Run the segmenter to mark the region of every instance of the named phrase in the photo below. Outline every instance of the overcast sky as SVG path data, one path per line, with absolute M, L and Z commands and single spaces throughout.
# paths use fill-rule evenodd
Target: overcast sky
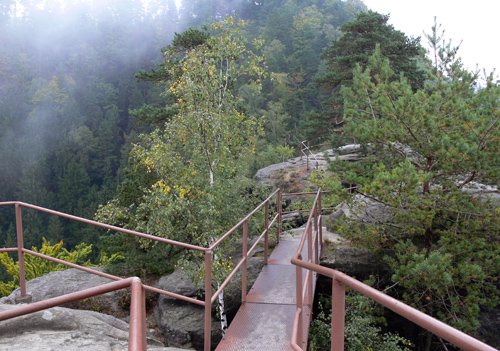
M 377 12 L 390 15 L 390 23 L 397 29 L 402 31 L 408 35 L 422 37 L 421 43 L 426 46 L 427 42 L 423 36 L 423 32 L 430 33 L 435 16 L 445 30 L 445 35 L 455 44 L 462 43 L 459 53 L 468 69 L 475 69 L 477 64 L 480 69 L 485 68 L 489 72 L 496 67 L 496 76 L 500 75 L 500 0 L 475 0 L 471 1 L 451 0 L 362 0 L 368 7 Z

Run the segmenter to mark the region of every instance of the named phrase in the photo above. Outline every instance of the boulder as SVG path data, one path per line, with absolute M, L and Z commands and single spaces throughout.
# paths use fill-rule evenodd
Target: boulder
M 185 348 L 190 347 L 197 349 L 203 349 L 204 333 L 203 323 L 204 319 L 204 308 L 200 306 L 164 295 L 160 295 L 157 305 L 153 313 L 156 319 L 159 331 L 163 335 L 163 340 L 167 345 Z M 157 286 L 162 289 L 194 298 L 203 299 L 204 291 L 200 288 L 195 286 L 192 282 L 189 276 L 180 270 L 177 270 L 173 273 L 163 277 L 158 281 Z M 229 323 L 236 313 L 241 303 L 241 279 L 238 273 L 231 283 L 224 290 L 224 297 L 225 309 L 228 319 Z M 248 289 L 250 288 L 257 277 L 263 265 L 262 258 L 257 257 L 253 257 L 248 260 Z M 215 347 L 220 340 L 222 335 L 219 321 L 214 303 L 212 311 L 212 328 L 211 333 L 212 347 Z
M 353 220 L 365 223 L 380 223 L 389 222 L 392 216 L 390 207 L 361 194 L 355 194 L 352 199 L 352 203 L 348 204 L 344 202 L 338 205 L 331 215 L 327 216 L 326 224 L 328 229 L 332 231 L 331 224 L 340 218 L 344 217 Z
M 32 302 L 36 302 L 101 285 L 107 283 L 112 282 L 113 280 L 89 273 L 76 269 L 68 269 L 66 270 L 51 272 L 43 276 L 34 279 L 27 282 L 26 286 L 28 295 L 31 295 Z M 124 310 L 120 304 L 121 298 L 127 292 L 124 290 L 120 290 L 66 305 L 64 307 L 93 310 L 99 312 L 111 314 L 117 317 L 123 317 L 128 316 L 128 307 Z M 16 304 L 16 299 L 20 297 L 20 289 L 16 289 L 8 296 L 0 299 L 0 303 L 9 304 Z
M 307 167 L 307 158 L 303 156 L 296 157 L 283 162 L 267 166 L 257 171 L 255 177 L 260 183 L 274 187 L 281 187 L 286 192 L 298 192 L 303 191 L 313 185 L 307 180 L 310 172 L 317 169 L 322 170 L 327 170 L 329 161 L 339 160 L 342 161 L 357 161 L 362 158 L 361 151 L 361 146 L 358 144 L 351 144 L 335 149 L 330 149 L 316 153 L 311 153 L 308 158 L 309 160 L 309 167 Z
M 377 275 L 382 277 L 387 275 L 388 270 L 386 266 L 383 262 L 380 256 L 374 254 L 364 249 L 356 248 L 344 243 L 344 244 L 337 245 L 333 248 L 328 248 L 324 250 L 320 261 L 320 265 L 330 268 L 336 269 L 361 281 L 368 279 L 372 275 Z
M 0 350 L 19 351 L 29 350 L 34 351 L 64 350 L 71 351 L 119 351 L 128 349 L 128 331 L 129 327 L 127 323 L 111 316 L 92 311 L 76 310 L 59 307 L 50 309 L 14 318 L 0 322 Z M 148 336 L 148 350 L 176 351 L 180 349 L 165 348 L 160 342 Z M 17 307 L 10 305 L 0 304 L 0 312 Z

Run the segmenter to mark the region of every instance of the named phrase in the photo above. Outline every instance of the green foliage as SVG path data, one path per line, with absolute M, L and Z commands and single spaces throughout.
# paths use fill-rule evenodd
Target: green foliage
M 361 13 L 353 20 L 343 25 L 341 29 L 343 34 L 338 40 L 334 41 L 328 49 L 324 51 L 323 58 L 327 67 L 325 71 L 318 79 L 321 86 L 327 94 L 324 98 L 323 104 L 327 107 L 323 113 L 314 119 L 320 119 L 315 124 L 331 125 L 335 128 L 343 124 L 343 101 L 341 91 L 342 86 L 352 86 L 353 70 L 358 64 L 362 67 L 367 65 L 372 54 L 377 46 L 384 56 L 388 58 L 390 67 L 395 73 L 394 80 L 401 74 L 405 74 L 413 89 L 423 86 L 424 73 L 419 67 L 418 62 L 422 49 L 420 45 L 420 38 L 409 38 L 388 23 L 389 16 L 370 11 Z
M 490 74 L 481 85 L 477 74 L 465 71 L 456 56 L 457 50 L 444 42 L 435 27 L 429 38 L 435 54 L 434 66 L 428 70 L 428 79 L 422 88 L 415 90 L 404 76 L 396 76 L 388 61 L 377 47 L 366 69 L 356 66 L 351 88 L 344 88 L 346 131 L 366 148 L 364 161 L 347 165 L 341 162 L 333 162 L 332 169 L 340 174 L 343 181 L 357 185 L 360 193 L 365 194 L 386 211 L 385 219 L 360 222 L 349 220 L 339 223 L 339 230 L 355 242 L 375 250 L 386 250 L 391 253 L 386 259 L 393 272 L 392 279 L 406 302 L 448 323 L 470 332 L 478 328 L 478 317 L 481 304 L 495 306 L 498 302 L 498 292 L 495 286 L 499 274 L 498 205 L 485 195 L 471 193 L 468 187 L 476 181 L 497 183 L 500 160 L 496 145 L 500 137 L 498 104 L 500 89 L 498 82 Z M 359 204 L 354 201 L 351 208 L 354 212 Z
M 118 255 L 121 259 L 113 260 L 109 263 L 103 263 L 109 261 L 106 253 L 102 263 L 106 267 L 106 271 L 114 275 L 123 276 L 137 276 L 142 278 L 146 278 L 151 274 L 157 276 L 161 276 L 173 272 L 174 268 L 172 262 L 178 252 L 165 245 L 156 245 L 150 248 L 144 248 L 139 241 L 134 239 L 127 235 L 119 233 L 103 236 L 98 245 L 101 252 L 106 251 L 112 252 L 111 257 Z M 112 221 L 112 219 L 107 220 Z
M 295 151 L 292 147 L 284 145 L 273 146 L 263 141 L 261 141 L 258 145 L 256 153 L 249 158 L 248 165 L 250 165 L 248 173 L 250 175 L 254 175 L 258 170 L 271 164 L 283 162 L 293 157 L 295 153 Z
M 352 351 L 407 351 L 412 349 L 412 344 L 404 338 L 396 334 L 388 332 L 383 332 L 381 326 L 385 326 L 385 320 L 381 315 L 381 309 L 377 308 L 375 302 L 363 296 L 356 293 L 346 295 L 345 343 L 345 350 Z M 323 303 L 319 303 L 318 312 L 311 324 L 309 347 L 310 351 L 317 351 L 330 349 L 331 341 L 331 303 L 330 299 L 323 299 Z
M 35 247 L 32 248 L 33 251 L 69 262 L 88 266 L 91 264 L 88 258 L 92 252 L 92 244 L 81 243 L 76 245 L 75 249 L 70 251 L 63 247 L 63 241 L 60 241 L 53 245 L 43 237 L 42 247 L 39 250 Z M 44 275 L 50 272 L 66 269 L 66 266 L 52 262 L 36 256 L 25 254 L 25 268 L 26 280 L 30 280 Z M 11 281 L 5 282 L 0 282 L 0 296 L 6 296 L 13 290 L 19 286 L 19 264 L 12 259 L 7 253 L 0 253 L 0 264 L 7 272 L 11 276 Z M 104 252 L 101 257 L 101 264 L 109 264 L 116 260 L 120 259 L 120 255 L 114 254 L 108 257 Z
M 120 197 L 101 207 L 96 215 L 98 219 L 162 237 L 205 246 L 224 233 L 254 202 L 246 193 L 253 186 L 245 176 L 248 166 L 244 163 L 254 151 L 257 138 L 261 133 L 260 121 L 251 116 L 247 116 L 238 108 L 237 83 L 239 79 L 244 79 L 258 88 L 260 79 L 264 76 L 261 57 L 252 52 L 242 33 L 245 23 L 229 17 L 224 21 L 215 23 L 209 28 L 211 36 L 180 53 L 177 47 L 170 47 L 165 51 L 166 67 L 165 81 L 168 85 L 169 94 L 175 97 L 178 113 L 161 128 L 147 135 L 142 135 L 130 152 L 131 164 L 138 167 L 130 169 L 130 179 L 141 179 L 143 171 L 150 181 L 144 183 L 136 198 L 123 203 Z M 170 266 L 184 255 L 188 255 L 193 272 L 198 269 L 195 258 L 184 252 L 179 256 L 178 248 L 167 248 L 159 251 L 166 266 Z M 148 252 L 158 246 L 149 241 L 139 240 L 139 249 Z M 222 248 L 214 265 L 226 266 Z M 251 45 L 258 50 L 259 43 L 255 41 Z M 130 256 L 137 256 L 135 248 Z

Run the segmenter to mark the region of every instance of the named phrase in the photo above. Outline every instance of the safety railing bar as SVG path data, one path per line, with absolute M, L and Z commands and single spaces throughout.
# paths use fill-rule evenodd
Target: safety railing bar
M 218 296 L 222 291 L 229 283 L 236 273 L 241 267 L 243 265 L 244 259 L 241 259 L 217 290 L 213 295 L 212 299 L 212 303 L 215 302 L 215 301 Z M 256 241 L 252 246 L 247 252 L 248 257 L 250 257 L 252 253 L 252 252 L 258 244 L 259 244 L 266 232 L 266 230 L 264 230 L 259 236 Z M 278 218 L 278 214 L 276 214 L 274 218 L 270 221 L 269 225 L 267 228 L 268 230 L 272 228 L 273 225 Z
M 46 260 L 54 262 L 60 264 L 83 271 L 89 273 L 97 275 L 110 279 L 117 281 L 119 280 L 123 280 L 123 278 L 99 271 L 94 269 L 69 262 L 56 258 L 37 252 L 27 249 L 23 249 L 23 252 L 28 254 L 42 258 Z
M 303 249 L 303 247 L 306 241 L 307 236 L 306 234 L 310 227 L 311 227 L 313 218 L 313 212 L 311 211 L 310 215 L 305 227 L 304 232 L 305 233 L 301 238 L 300 242 L 295 255 L 293 256 L 296 258 L 301 257 L 301 253 Z M 317 196 L 316 198 L 313 206 L 316 207 Z
M 28 208 L 60 217 L 72 220 L 78 222 L 91 225 L 105 229 L 119 232 L 132 235 L 143 238 L 168 244 L 198 251 L 206 251 L 207 249 L 203 247 L 160 237 L 154 235 L 143 233 L 136 231 L 115 226 L 106 224 L 80 217 L 49 209 L 34 205 L 22 202 L 14 202 L 14 204 L 19 204 L 21 207 Z
M 309 291 L 309 287 L 307 283 L 307 279 L 309 278 L 312 273 L 309 269 L 306 274 L 304 276 L 304 280 L 302 292 L 303 304 L 304 306 L 308 306 L 312 305 L 308 302 L 307 301 L 306 297 L 308 296 L 308 293 L 312 294 L 312 291 L 313 290 Z
M 255 241 L 255 242 L 247 252 L 247 255 L 250 256 L 253 252 L 253 251 L 257 246 L 263 238 L 266 233 L 266 231 L 269 231 L 274 223 L 278 216 L 277 214 L 270 223 L 269 226 L 265 229 L 263 231 L 257 238 Z
M 23 249 L 24 252 L 47 260 L 73 268 L 92 274 L 98 275 L 106 278 L 118 281 L 119 280 L 127 279 L 106 273 L 87 267 L 72 263 L 59 259 L 36 252 L 28 249 Z M 178 299 L 202 306 L 204 305 L 204 301 L 203 301 L 174 293 L 158 288 L 144 284 L 143 285 L 144 289 L 151 292 L 157 293 Z
M 266 230 L 264 230 L 257 238 L 254 243 L 247 252 L 247 256 L 250 257 L 255 249 L 260 243 L 260 242 L 263 238 L 266 233 Z
M 292 327 L 292 334 L 291 347 L 295 350 L 299 351 L 303 351 L 301 347 L 297 344 L 298 325 L 300 318 L 301 313 L 302 315 L 302 308 L 297 308 L 294 317 L 294 321 Z
M 292 196 L 309 195 L 316 195 L 317 193 L 317 191 L 314 191 L 310 192 L 303 192 L 287 193 L 283 193 L 282 197 Z M 333 191 L 325 191 L 321 190 L 322 193 L 330 193 Z
M 244 222 L 246 221 L 265 205 L 265 203 L 270 202 L 271 198 L 278 193 L 280 189 L 276 189 L 275 191 L 243 218 L 223 235 L 211 244 L 208 249 L 213 250 L 226 238 L 243 225 Z
M 283 211 L 282 214 L 288 214 L 298 212 L 302 213 L 303 212 L 310 212 L 310 209 L 297 209 L 295 210 Z M 337 208 L 335 207 L 322 207 L 322 210 L 324 213 L 328 211 L 334 210 Z
M 193 298 L 188 297 L 188 296 L 181 295 L 171 292 L 155 287 L 148 285 L 143 284 L 144 289 L 150 292 L 156 293 L 164 295 L 171 297 L 188 302 L 201 306 L 202 306 L 206 305 L 204 301 Z
M 0 253 L 3 252 L 16 252 L 18 251 L 17 247 L 13 248 L 0 248 Z
M 308 235 L 303 235 L 300 241 L 296 252 L 294 256 L 295 257 L 302 257 L 302 252 L 304 245 L 306 241 L 306 236 Z M 304 233 L 307 233 L 308 228 L 309 229 L 312 224 L 309 220 L 306 224 L 304 231 Z
M 459 347 L 465 350 L 496 351 L 496 349 L 444 323 L 408 305 L 385 294 L 369 286 L 364 284 L 349 276 L 333 269 L 310 263 L 294 258 L 290 261 L 296 265 L 329 277 L 339 281 L 345 285 L 369 298 L 427 330 Z
M 278 222 L 277 240 L 279 241 L 281 218 L 281 189 L 276 189 L 263 201 L 227 232 L 208 247 L 203 247 L 189 244 L 107 224 L 34 205 L 18 201 L 0 202 L 0 206 L 14 205 L 16 209 L 16 216 L 18 243 L 18 248 L 4 248 L 1 252 L 18 252 L 22 259 L 24 254 L 28 254 L 45 259 L 49 261 L 121 282 L 127 279 L 115 276 L 76 264 L 68 262 L 24 248 L 22 241 L 22 231 L 21 208 L 26 208 L 78 222 L 109 230 L 188 249 L 204 252 L 205 258 L 204 262 L 206 270 L 204 282 L 205 292 L 205 301 L 198 300 L 140 283 L 140 287 L 134 286 L 135 293 L 141 301 L 145 301 L 145 291 L 158 293 L 203 306 L 205 310 L 204 317 L 204 350 L 210 350 L 211 308 L 217 297 L 232 279 L 238 270 L 242 269 L 242 281 L 244 286 L 246 279 L 246 265 L 248 254 L 253 252 L 256 246 L 273 225 Z M 211 273 L 213 249 L 242 225 L 245 238 L 248 233 L 248 220 L 265 205 L 266 210 L 265 229 L 256 242 L 248 251 L 244 245 L 244 257 L 219 288 L 213 296 L 211 287 L 212 279 Z M 129 351 L 132 340 L 136 340 L 131 350 L 141 350 L 146 348 L 145 341 L 141 341 L 144 345 L 140 345 L 140 339 L 136 336 L 146 330 L 141 324 L 145 324 L 145 313 L 139 311 L 136 315 L 130 317 L 130 326 L 134 325 L 134 330 L 129 331 Z M 276 195 L 276 209 L 277 213 L 269 224 L 269 207 L 272 197 Z M 23 288 L 24 279 L 21 279 L 21 295 L 25 296 L 27 292 Z M 246 293 L 242 289 L 242 301 L 244 301 Z M 267 247 L 267 235 L 265 246 Z
M 132 280 L 140 278 L 134 277 L 130 277 L 130 278 L 108 283 L 87 289 L 36 302 L 25 304 L 15 308 L 0 312 L 0 321 L 36 312 L 61 305 L 99 295 L 122 289 L 130 286 Z
M 280 214 L 276 214 L 271 220 L 269 223 L 269 224 L 268 228 L 271 229 L 271 228 L 278 219 L 279 215 Z
M 147 350 L 146 329 L 146 322 L 145 299 L 145 293 L 141 280 L 137 278 L 132 280 L 130 284 L 131 294 L 129 326 L 129 343 L 128 348 L 130 351 L 141 350 Z
M 241 267 L 246 260 L 245 259 L 241 259 L 224 281 L 213 295 L 211 300 L 212 304 L 217 298 L 225 287 L 229 284 L 234 276 Z

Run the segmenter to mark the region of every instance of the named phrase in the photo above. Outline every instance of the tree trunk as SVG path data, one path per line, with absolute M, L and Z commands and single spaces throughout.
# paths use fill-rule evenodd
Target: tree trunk
M 221 331 L 223 338 L 227 329 L 227 317 L 225 311 L 224 296 L 224 292 L 222 291 L 219 295 L 217 300 L 218 302 L 218 307 L 220 316 L 221 330 Z M 213 161 L 210 165 L 209 173 L 210 181 L 210 187 L 212 188 L 214 184 L 214 182 Z M 214 261 L 218 260 L 217 259 L 217 256 L 214 252 Z M 220 284 L 218 281 L 217 284 L 217 290 L 220 286 Z
M 224 291 L 222 290 L 217 299 L 220 318 L 222 336 L 223 338 L 227 329 L 227 317 L 225 312 L 224 295 Z M 218 260 L 217 259 L 217 256 L 214 252 L 214 261 Z M 220 286 L 220 284 L 218 281 L 217 284 L 217 290 Z

